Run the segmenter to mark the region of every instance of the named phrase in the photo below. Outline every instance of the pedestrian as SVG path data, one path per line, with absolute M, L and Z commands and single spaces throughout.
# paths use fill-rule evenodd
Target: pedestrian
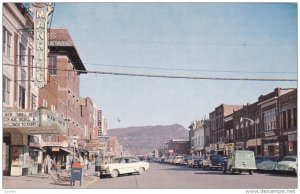
M 86 156 L 84 159 L 84 167 L 85 165 L 88 171 L 89 168 L 89 162 Z
M 97 172 L 97 176 L 101 177 L 100 176 L 100 168 L 101 162 L 100 157 L 96 157 L 95 164 L 95 171 Z
M 50 174 L 51 172 L 52 162 L 53 162 L 49 155 L 48 154 L 46 158 L 47 162 L 47 173 Z
M 44 157 L 43 164 L 43 172 L 44 174 L 48 174 L 47 163 L 47 157 L 48 155 Z

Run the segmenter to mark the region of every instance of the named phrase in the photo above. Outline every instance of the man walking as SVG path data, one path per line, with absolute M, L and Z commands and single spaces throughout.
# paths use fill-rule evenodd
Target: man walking
M 95 165 L 95 170 L 97 173 L 97 177 L 98 175 L 100 179 L 100 168 L 101 162 L 100 157 L 96 156 Z

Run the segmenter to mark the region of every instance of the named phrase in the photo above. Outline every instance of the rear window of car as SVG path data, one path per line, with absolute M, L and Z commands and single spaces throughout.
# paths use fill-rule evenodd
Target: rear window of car
M 285 157 L 285 159 L 284 157 L 282 161 L 289 161 L 296 162 L 296 158 L 289 157 Z
M 236 152 L 236 158 L 245 158 L 245 159 L 249 158 L 253 158 L 253 153 L 251 152 Z

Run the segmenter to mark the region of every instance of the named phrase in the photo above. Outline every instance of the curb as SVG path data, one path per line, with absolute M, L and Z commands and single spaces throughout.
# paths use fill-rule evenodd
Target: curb
M 89 181 L 88 181 L 81 186 L 80 188 L 85 188 L 89 186 L 99 180 L 101 180 L 97 177 L 93 178 L 93 180 Z

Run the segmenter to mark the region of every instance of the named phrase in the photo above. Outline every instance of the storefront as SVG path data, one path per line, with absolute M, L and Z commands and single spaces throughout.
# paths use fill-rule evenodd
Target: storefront
M 61 133 L 66 130 L 64 128 L 65 125 L 60 118 L 54 117 L 48 110 L 44 109 L 40 109 L 36 111 L 31 110 L 17 109 L 4 109 L 3 112 L 3 158 L 4 163 L 3 168 L 3 175 L 18 176 L 40 173 L 42 171 L 43 151 L 40 144 L 41 142 L 40 134 L 57 134 Z
M 261 150 L 261 138 L 256 138 L 258 139 L 250 139 L 248 140 L 246 145 L 246 149 L 249 150 L 250 150 L 257 154 L 256 155 L 260 156 L 258 155 L 262 155 Z

